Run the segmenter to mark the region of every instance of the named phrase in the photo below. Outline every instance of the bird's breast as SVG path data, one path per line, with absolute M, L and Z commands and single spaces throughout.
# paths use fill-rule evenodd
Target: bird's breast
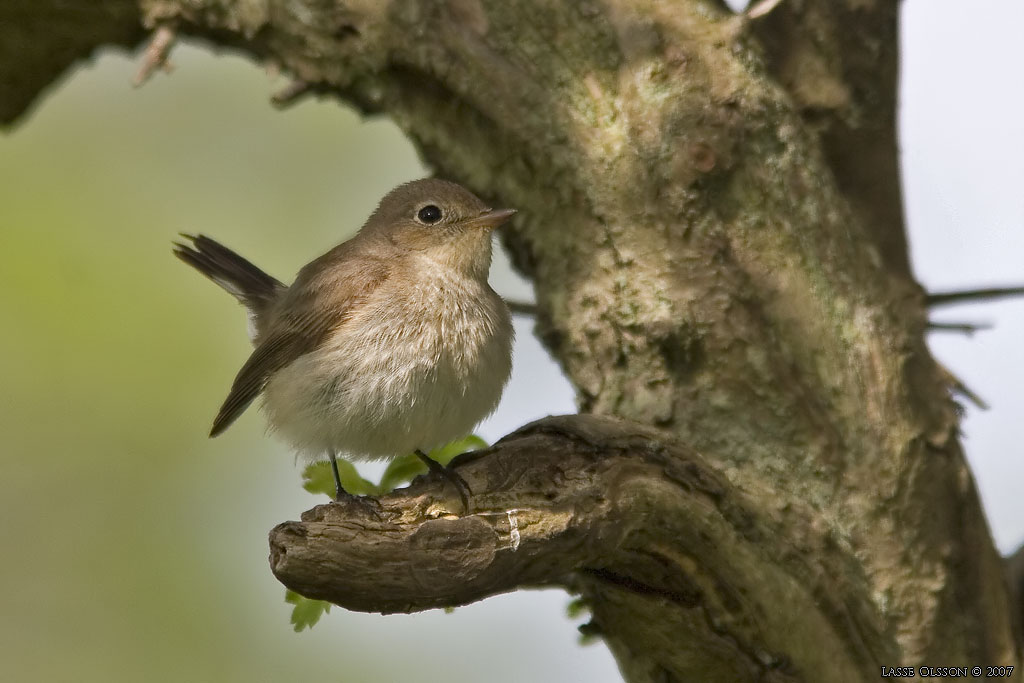
M 421 277 L 412 282 L 385 282 L 315 351 L 300 358 L 274 376 L 266 389 L 266 406 L 272 424 L 302 452 L 317 456 L 329 449 L 365 457 L 385 457 L 433 447 L 467 434 L 478 421 L 494 410 L 510 374 L 512 329 L 508 311 L 501 299 L 485 284 L 466 277 L 436 275 Z

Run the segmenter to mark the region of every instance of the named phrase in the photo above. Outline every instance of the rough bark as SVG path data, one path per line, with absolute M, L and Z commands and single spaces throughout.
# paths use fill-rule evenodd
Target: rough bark
M 881 665 L 1020 665 L 1021 645 L 1008 587 L 957 439 L 957 415 L 944 375 L 923 344 L 927 301 L 909 274 L 901 213 L 895 140 L 896 4 L 879 0 L 786 0 L 762 19 L 735 16 L 713 0 L 536 2 L 390 0 L 297 1 L 139 0 L 142 20 L 274 60 L 301 79 L 364 110 L 391 115 L 439 172 L 522 211 L 504 237 L 518 265 L 536 283 L 539 333 L 577 390 L 581 412 L 627 420 L 626 426 L 584 417 L 534 426 L 459 466 L 482 506 L 472 514 L 435 517 L 442 486 L 425 483 L 362 508 L 324 506 L 272 532 L 274 570 L 292 588 L 358 609 L 390 611 L 460 603 L 524 585 L 563 585 L 581 593 L 628 680 L 874 680 Z M 348 570 L 383 560 L 410 563 L 377 585 Z M 521 548 L 499 550 L 511 509 L 520 521 Z M 464 590 L 444 577 L 465 578 Z
M 455 468 L 476 493 L 471 514 L 465 514 L 452 491 L 427 478 L 383 498 L 322 505 L 304 514 L 301 522 L 285 522 L 271 532 L 271 567 L 280 581 L 303 594 L 359 611 L 406 612 L 463 604 L 524 586 L 564 586 L 587 596 L 594 615 L 587 631 L 602 633 L 625 666 L 640 666 L 639 679 L 662 674 L 702 681 L 821 680 L 815 672 L 829 671 L 831 681 L 858 681 L 877 677 L 876 662 L 897 661 L 900 654 L 863 590 L 864 578 L 859 562 L 823 535 L 815 511 L 797 504 L 784 521 L 770 498 L 737 490 L 703 457 L 657 430 L 594 415 L 541 420 L 510 435 L 489 451 L 460 458 Z M 621 623 L 630 623 L 636 632 L 623 639 Z M 787 533 L 791 541 L 779 544 L 780 533 Z
M 821 144 L 840 191 L 879 248 L 888 270 L 911 277 L 903 219 L 902 191 L 897 150 L 898 23 L 899 3 L 882 0 L 845 0 L 833 2 L 788 1 L 780 3 L 771 13 L 752 23 L 752 29 L 765 48 L 767 68 L 792 97 L 797 110 L 809 128 L 819 133 Z
M 98 47 L 112 45 L 129 47 L 137 44 L 147 34 L 141 23 L 138 3 L 133 0 L 105 0 L 101 2 L 68 2 L 64 0 L 5 0 L 0 6 L 0 124 L 10 124 L 20 116 L 74 63 L 92 54 Z
M 1008 579 L 1010 584 L 1010 593 L 1017 613 L 1016 616 L 1018 623 L 1024 623 L 1024 546 L 1021 546 L 1015 553 L 1008 558 L 1006 563 Z

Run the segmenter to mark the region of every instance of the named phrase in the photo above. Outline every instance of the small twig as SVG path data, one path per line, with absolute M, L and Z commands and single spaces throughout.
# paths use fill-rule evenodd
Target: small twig
M 927 327 L 929 331 L 950 332 L 962 333 L 971 336 L 977 332 L 992 329 L 993 325 L 990 323 L 953 323 L 929 322 Z
M 960 394 L 969 400 L 982 410 L 989 410 L 989 404 L 971 389 L 958 377 L 942 364 L 938 364 L 939 370 L 943 375 L 952 392 Z
M 512 314 L 527 317 L 536 317 L 538 309 L 535 303 L 505 299 L 505 302 Z
M 138 71 L 133 81 L 134 87 L 139 87 L 147 81 L 157 69 L 171 70 L 171 65 L 166 61 L 176 39 L 176 32 L 171 27 L 164 25 L 157 29 L 145 51 Z
M 783 0 L 760 0 L 747 8 L 745 13 L 748 19 L 756 19 L 765 16 L 777 7 Z
M 928 294 L 926 298 L 927 305 L 931 307 L 974 301 L 995 299 L 1018 296 L 1024 296 L 1024 286 L 1016 286 L 1012 287 L 1002 287 L 961 290 Z
M 313 87 L 311 83 L 297 78 L 273 95 L 271 97 L 271 102 L 274 107 L 281 109 L 285 108 L 293 104 L 299 99 L 311 91 Z
M 958 380 L 956 384 L 953 385 L 953 390 L 968 399 L 981 410 L 988 410 L 990 407 L 988 403 L 964 384 Z

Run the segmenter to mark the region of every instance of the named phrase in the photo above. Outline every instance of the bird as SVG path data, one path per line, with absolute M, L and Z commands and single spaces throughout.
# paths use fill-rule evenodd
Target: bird
M 491 232 L 517 212 L 513 209 L 493 209 L 466 188 L 447 180 L 428 178 L 402 184 L 386 194 L 358 232 L 300 269 L 291 285 L 286 285 L 209 236 L 182 234 L 184 241 L 174 243 L 173 254 L 233 295 L 247 310 L 253 351 L 238 372 L 212 426 L 210 437 L 220 435 L 261 395 L 269 427 L 294 447 L 297 456 L 308 461 L 330 460 L 339 502 L 352 497 L 342 488 L 337 463 L 338 455 L 354 460 L 391 458 L 415 452 L 432 470 L 454 483 L 467 510 L 470 490 L 461 477 L 425 455 L 428 450 L 466 435 L 495 409 L 511 374 L 513 330 L 509 308 L 487 282 L 492 254 Z

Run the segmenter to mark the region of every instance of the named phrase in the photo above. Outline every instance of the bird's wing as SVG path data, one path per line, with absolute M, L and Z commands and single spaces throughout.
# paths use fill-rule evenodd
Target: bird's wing
M 258 396 L 274 373 L 284 368 L 298 358 L 319 348 L 333 331 L 350 319 L 355 311 L 388 276 L 389 268 L 384 261 L 362 261 L 355 264 L 336 263 L 326 268 L 305 268 L 280 304 L 277 315 L 236 377 L 229 393 L 215 419 L 210 436 L 216 436 L 226 430 Z

